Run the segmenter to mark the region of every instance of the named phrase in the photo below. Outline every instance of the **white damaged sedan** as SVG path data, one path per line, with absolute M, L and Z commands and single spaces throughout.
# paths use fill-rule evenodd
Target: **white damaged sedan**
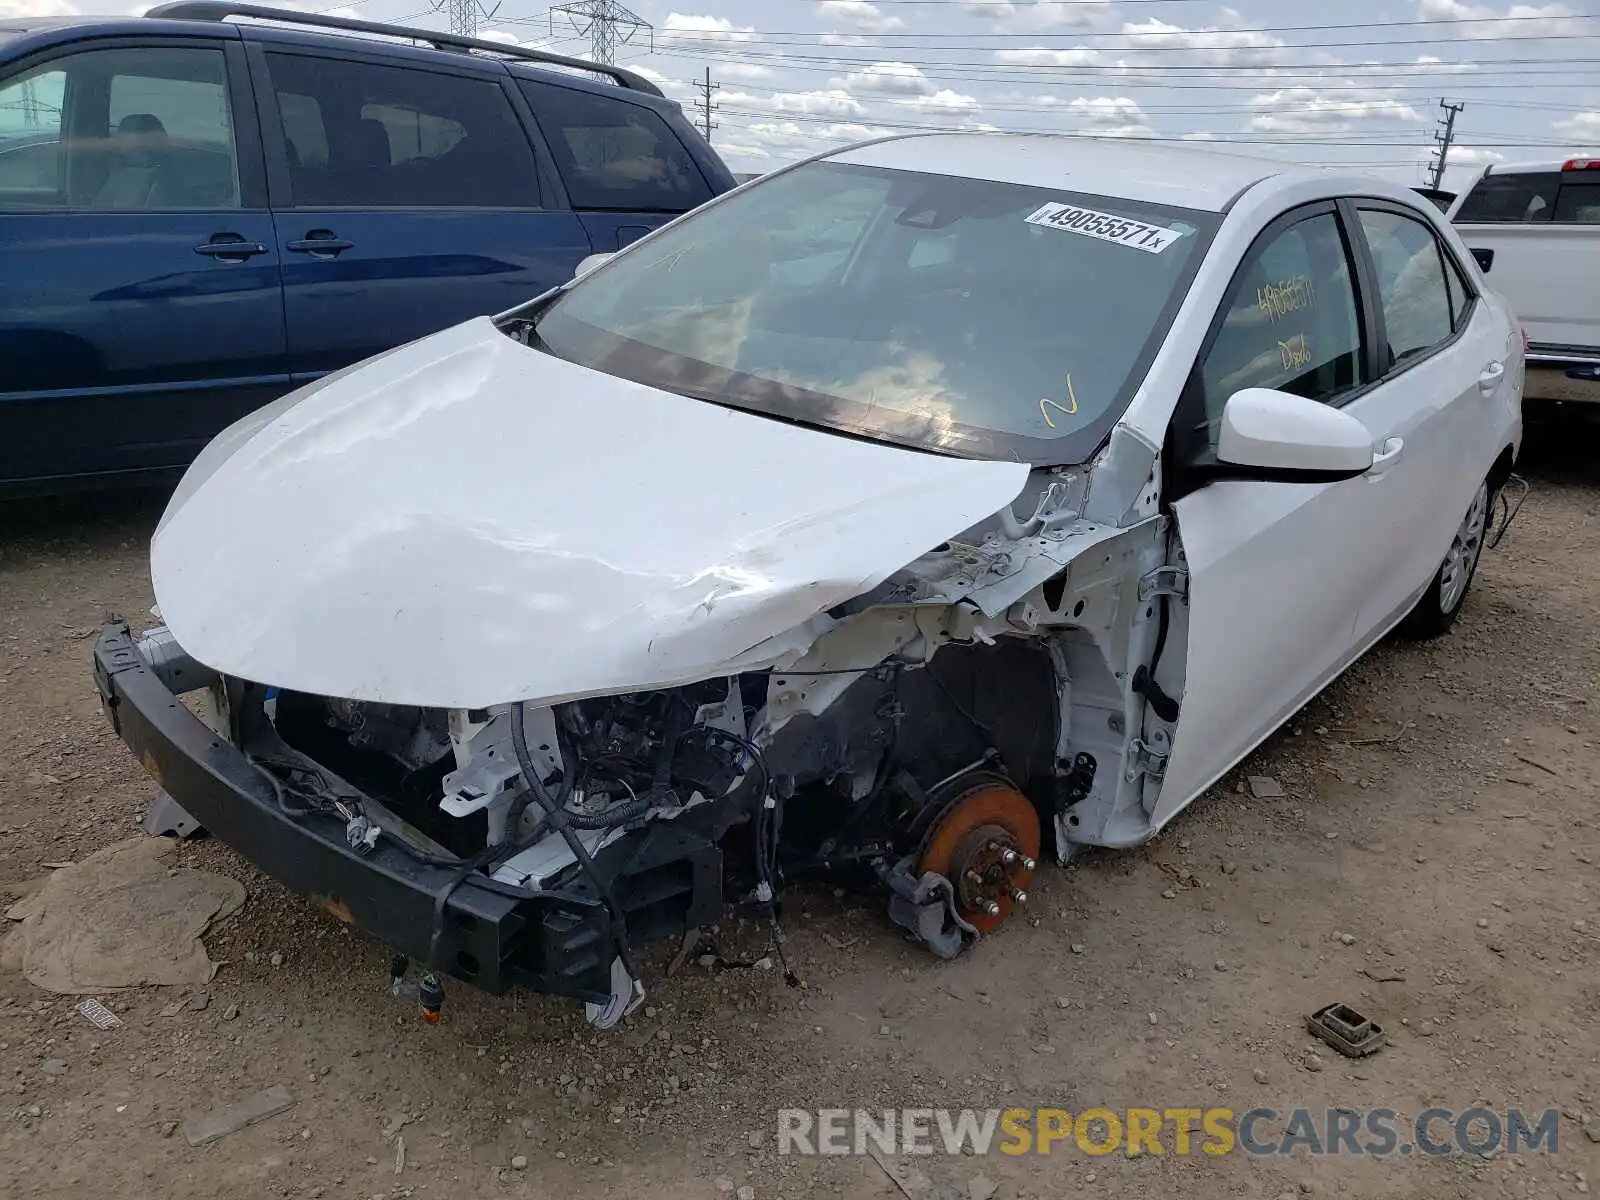
M 1000 134 L 896 137 L 835 152 L 747 183 L 517 310 L 445 330 L 309 385 L 227 430 L 193 464 L 154 535 L 151 566 L 162 626 L 139 638 L 110 625 L 96 644 L 96 678 L 114 728 L 183 809 L 262 868 L 429 967 L 495 991 L 516 984 L 584 1000 L 595 1025 L 612 1024 L 643 996 L 636 947 L 696 930 L 735 904 L 778 918 L 778 891 L 811 875 L 883 888 L 893 921 L 946 958 L 1023 906 L 1038 858 L 1144 842 L 1390 629 L 1440 635 L 1459 614 L 1520 443 L 1524 337 L 1434 206 L 1398 184 L 1185 148 Z M 175 697 L 193 690 L 206 697 L 204 723 Z

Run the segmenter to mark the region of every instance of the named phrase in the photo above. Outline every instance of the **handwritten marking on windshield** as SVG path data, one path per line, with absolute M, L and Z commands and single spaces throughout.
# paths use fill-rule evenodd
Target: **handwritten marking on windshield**
M 1068 405 L 1063 405 L 1056 401 L 1045 397 L 1040 400 L 1040 409 L 1047 426 L 1053 429 L 1057 427 L 1050 414 L 1049 409 L 1054 408 L 1066 415 L 1074 415 L 1078 413 L 1079 407 L 1069 372 L 1066 378 L 1066 382 L 1069 401 Z

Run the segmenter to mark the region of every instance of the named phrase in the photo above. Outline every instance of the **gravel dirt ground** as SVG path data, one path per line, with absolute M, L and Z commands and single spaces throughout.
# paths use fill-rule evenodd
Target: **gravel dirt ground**
M 188 992 L 148 987 L 103 997 L 124 1023 L 101 1033 L 60 998 L 0 971 L 0 1196 L 329 1197 L 902 1196 L 873 1159 L 778 1156 L 774 1134 L 779 1107 L 973 1106 L 1356 1107 L 1562 1110 L 1557 1154 L 1382 1158 L 1151 1154 L 935 1157 L 918 1161 L 936 1195 L 966 1195 L 979 1174 L 1011 1197 L 1575 1197 L 1600 1188 L 1600 793 L 1593 766 L 1600 725 L 1600 460 L 1594 426 L 1535 426 L 1523 466 L 1533 492 L 1505 544 L 1486 555 L 1457 631 L 1435 644 L 1383 644 L 1145 849 L 1092 855 L 1037 877 L 1028 916 L 946 965 L 902 943 L 877 902 L 810 891 L 790 902 L 790 956 L 805 984 L 789 990 L 776 972 L 686 970 L 663 979 L 666 951 L 654 955 L 649 1005 L 607 1036 L 588 1030 L 574 1006 L 527 995 L 489 997 L 453 986 L 437 1027 L 387 992 L 388 953 L 206 839 L 184 844 L 177 860 L 237 877 L 249 891 L 244 908 L 206 937 L 219 969 L 202 1008 L 160 1015 Z M 87 663 L 91 636 L 109 612 L 149 621 L 145 547 L 162 499 L 100 496 L 0 506 L 0 885 L 18 896 L 31 879 L 133 833 L 153 786 L 101 718 Z M 1335 999 L 1355 1003 L 1389 1028 L 1391 1045 L 1371 1059 L 1310 1058 L 1304 1014 Z M 290 1110 L 200 1149 L 174 1134 L 176 1124 L 274 1084 L 293 1095 Z M 730 924 L 724 942 L 759 953 L 766 935 Z M 1270 775 L 1287 795 L 1256 800 L 1240 781 Z

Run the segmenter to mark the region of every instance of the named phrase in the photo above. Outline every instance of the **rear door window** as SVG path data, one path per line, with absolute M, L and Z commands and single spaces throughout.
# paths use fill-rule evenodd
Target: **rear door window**
M 662 116 L 643 105 L 565 87 L 521 79 L 517 80 L 547 138 L 575 209 L 683 213 L 712 198 L 708 184 L 684 146 Z
M 378 208 L 538 208 L 540 197 L 534 153 L 507 94 L 496 81 L 418 69 L 271 51 L 266 55 L 279 109 L 295 207 Z
M 1361 209 L 1359 215 L 1376 272 L 1388 342 L 1386 365 L 1394 365 L 1430 351 L 1451 337 L 1454 329 L 1451 295 L 1441 248 L 1431 229 L 1421 221 L 1386 210 Z
M 1550 221 L 1561 179 L 1559 172 L 1521 172 L 1487 175 L 1480 180 L 1461 204 L 1454 219 L 1456 223 L 1534 223 Z
M 1593 225 L 1600 225 L 1600 178 L 1591 177 L 1586 179 L 1570 179 L 1563 182 L 1559 192 L 1553 217 L 1553 222 Z

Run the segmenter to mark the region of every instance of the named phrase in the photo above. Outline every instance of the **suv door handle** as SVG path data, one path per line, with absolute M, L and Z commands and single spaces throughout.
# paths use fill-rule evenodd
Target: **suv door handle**
M 285 248 L 291 252 L 306 253 L 320 259 L 332 259 L 343 251 L 352 248 L 355 243 L 335 236 L 331 231 L 321 230 L 311 230 L 305 238 L 287 242 Z
M 1497 360 L 1491 362 L 1484 367 L 1478 378 L 1480 391 L 1486 395 L 1491 393 L 1497 388 L 1504 377 L 1506 368 L 1503 362 Z
M 211 235 L 210 239 L 194 248 L 195 253 L 227 261 L 244 261 L 253 256 L 267 253 L 267 247 L 262 244 L 245 241 L 240 235 L 229 232 L 220 232 Z

